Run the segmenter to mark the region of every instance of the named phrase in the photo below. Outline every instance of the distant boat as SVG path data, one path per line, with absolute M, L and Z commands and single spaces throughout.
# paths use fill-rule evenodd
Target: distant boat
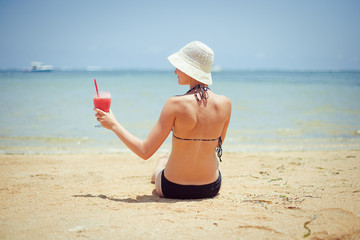
M 217 65 L 216 65 L 212 67 L 212 72 L 221 72 L 222 70 L 221 66 Z
M 41 62 L 32 62 L 31 64 L 31 68 L 28 68 L 24 70 L 27 72 L 48 72 L 53 71 L 53 66 L 51 65 L 45 65 Z

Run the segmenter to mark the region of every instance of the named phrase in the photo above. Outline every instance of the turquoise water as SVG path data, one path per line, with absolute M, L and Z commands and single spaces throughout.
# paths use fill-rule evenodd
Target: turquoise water
M 0 126 L 0 153 L 86 153 L 99 152 L 103 153 L 129 151 L 109 130 L 94 127 L 97 123 L 94 116 L 92 98 L 95 91 L 93 79 L 97 79 L 100 90 L 112 92 L 112 109 L 120 123 L 137 136 L 144 138 L 157 120 L 163 105 L 167 98 L 174 95 L 185 93 L 188 89 L 184 86 L 177 85 L 177 79 L 172 71 L 114 71 L 94 72 L 80 71 L 68 72 L 56 71 L 48 73 L 30 73 L 1 71 L 0 76 L 1 91 L 0 98 L 2 107 Z M 253 71 L 225 71 L 213 73 L 214 84 L 210 90 L 229 97 L 233 105 L 232 117 L 223 151 L 233 152 L 336 149 L 360 149 L 360 72 Z M 161 149 L 163 151 L 170 151 L 170 137 Z

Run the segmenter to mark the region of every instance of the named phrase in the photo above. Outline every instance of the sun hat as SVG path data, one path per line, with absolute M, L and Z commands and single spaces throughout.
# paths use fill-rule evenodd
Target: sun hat
M 203 43 L 199 41 L 194 41 L 189 43 L 182 48 L 177 52 L 171 55 L 167 58 L 172 65 L 189 76 L 200 82 L 208 85 L 212 85 L 211 69 L 214 57 L 214 53 L 212 49 Z

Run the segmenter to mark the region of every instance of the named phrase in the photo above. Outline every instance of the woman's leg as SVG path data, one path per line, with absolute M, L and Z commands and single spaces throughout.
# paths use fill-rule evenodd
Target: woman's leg
M 156 176 L 155 183 L 155 189 L 157 193 L 160 197 L 164 197 L 162 190 L 161 181 L 162 183 L 162 171 L 164 170 L 160 171 Z
M 151 183 L 155 183 L 156 177 L 159 173 L 160 172 L 164 169 L 167 163 L 169 155 L 167 154 L 165 155 L 164 155 L 158 158 L 157 162 L 154 169 L 151 180 Z
M 157 193 L 161 196 L 163 196 L 162 190 L 161 187 L 161 176 L 162 172 L 166 165 L 169 157 L 168 153 L 167 155 L 162 156 L 158 159 L 155 167 L 153 173 L 151 182 L 154 183 L 155 183 L 155 188 Z

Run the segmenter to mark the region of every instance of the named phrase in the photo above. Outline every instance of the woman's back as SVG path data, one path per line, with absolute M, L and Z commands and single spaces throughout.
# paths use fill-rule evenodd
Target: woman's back
M 173 130 L 173 136 L 172 151 L 169 160 L 165 169 L 165 176 L 171 181 L 181 184 L 189 184 L 198 185 L 210 183 L 217 179 L 218 175 L 218 165 L 215 154 L 215 150 L 218 145 L 218 141 L 219 137 L 225 138 L 227 126 L 229 122 L 231 109 L 231 104 L 229 99 L 223 96 L 217 95 L 208 90 L 208 98 L 198 101 L 193 93 L 182 96 L 174 97 L 170 99 L 174 109 L 175 118 Z

